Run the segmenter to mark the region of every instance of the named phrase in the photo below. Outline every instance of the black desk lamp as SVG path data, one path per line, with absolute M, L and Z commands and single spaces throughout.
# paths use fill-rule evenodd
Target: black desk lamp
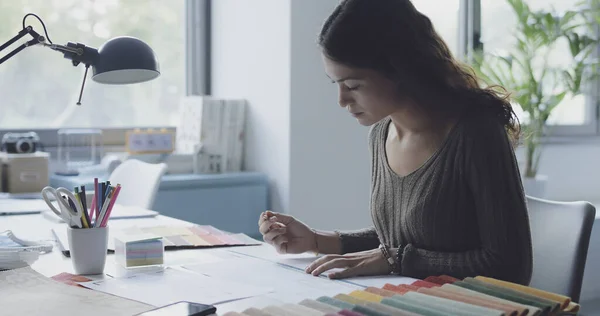
M 53 44 L 48 35 L 45 24 L 37 15 L 30 13 L 23 17 L 23 29 L 14 37 L 0 46 L 0 52 L 27 34 L 34 38 L 24 43 L 0 59 L 1 64 L 25 48 L 38 44 L 63 53 L 64 57 L 72 61 L 73 67 L 83 63 L 86 68 L 78 102 L 76 102 L 80 105 L 88 69 L 92 65 L 93 74 L 92 79 L 98 83 L 107 84 L 128 84 L 145 82 L 154 79 L 160 75 L 159 64 L 151 47 L 137 38 L 124 36 L 111 39 L 97 49 L 78 43 L 69 42 L 65 45 Z M 36 17 L 44 28 L 45 37 L 40 35 L 30 26 L 25 26 L 25 20 L 30 15 Z

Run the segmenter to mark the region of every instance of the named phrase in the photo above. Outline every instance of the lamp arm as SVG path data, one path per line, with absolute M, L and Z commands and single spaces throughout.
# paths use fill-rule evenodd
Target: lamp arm
M 27 26 L 27 27 L 23 29 L 15 36 L 0 46 L 0 52 L 21 38 L 29 34 L 33 37 L 33 39 L 24 43 L 16 48 L 5 56 L 0 59 L 0 64 L 1 64 L 27 47 L 35 45 L 41 43 L 45 43 L 45 38 L 34 31 L 31 26 Z
M 83 49 L 79 48 L 74 48 L 62 45 L 54 44 L 46 44 L 44 43 L 43 45 L 50 48 L 50 49 L 58 51 L 65 53 L 72 53 L 81 56 L 83 53 Z

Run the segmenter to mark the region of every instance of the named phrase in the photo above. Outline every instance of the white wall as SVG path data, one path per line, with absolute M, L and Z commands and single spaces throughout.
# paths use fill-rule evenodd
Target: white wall
M 574 200 L 585 200 L 594 203 L 600 202 L 600 144 L 596 143 L 578 143 L 573 144 L 548 144 L 543 147 L 543 152 L 538 173 L 548 176 L 546 198 L 551 199 L 567 201 Z M 519 161 L 523 161 L 524 155 L 524 150 L 520 147 L 517 153 Z
M 265 172 L 273 182 L 272 198 L 274 210 L 288 209 L 290 168 L 290 75 L 290 1 L 276 0 L 220 0 L 212 2 L 212 93 L 218 97 L 238 97 L 247 99 L 250 107 L 247 120 L 246 147 L 244 163 L 247 169 Z
M 339 229 L 360 228 L 370 223 L 369 199 L 370 169 L 368 146 L 368 128 L 363 127 L 342 108 L 337 104 L 337 88 L 325 75 L 317 42 L 317 36 L 324 21 L 339 1 L 335 0 L 304 0 L 292 2 L 291 91 L 291 145 L 290 164 L 291 176 L 290 213 L 299 217 L 316 228 L 325 229 Z
M 250 104 L 245 162 L 246 170 L 265 172 L 273 182 L 272 209 L 292 214 L 318 229 L 347 229 L 360 228 L 370 224 L 369 201 L 369 167 L 367 140 L 368 129 L 361 126 L 337 105 L 337 90 L 327 79 L 322 66 L 316 41 L 321 25 L 338 2 L 337 0 L 221 0 L 213 1 L 212 46 L 213 64 L 213 95 L 248 98 Z

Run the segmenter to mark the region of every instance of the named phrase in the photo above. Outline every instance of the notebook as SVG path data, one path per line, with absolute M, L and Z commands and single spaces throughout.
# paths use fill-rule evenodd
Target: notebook
M 260 245 L 260 242 L 242 233 L 232 234 L 207 225 L 189 225 L 187 226 L 169 226 L 133 227 L 122 229 L 113 229 L 109 230 L 108 253 L 114 253 L 115 248 L 114 237 L 118 236 L 137 235 L 146 233 L 162 237 L 162 240 L 166 250 L 191 249 L 201 248 L 222 247 L 245 246 Z M 53 236 L 56 238 L 58 247 L 66 257 L 70 257 L 68 240 L 66 228 L 60 229 L 52 229 Z

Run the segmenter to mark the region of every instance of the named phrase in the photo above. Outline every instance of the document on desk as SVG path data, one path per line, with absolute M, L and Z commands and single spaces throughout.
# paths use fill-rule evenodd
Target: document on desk
M 296 269 L 288 267 L 272 262 L 255 258 L 250 257 L 237 260 L 230 260 L 221 262 L 191 265 L 184 265 L 183 268 L 205 275 L 244 283 L 250 285 L 273 287 L 273 291 L 265 295 L 284 302 L 296 303 L 306 298 L 317 298 L 323 295 L 336 295 L 340 293 L 349 293 L 362 287 L 347 283 L 330 280 L 325 277 L 316 277 L 305 273 Z
M 270 246 L 265 246 L 260 249 L 255 248 L 249 249 L 240 248 L 230 251 L 237 253 L 242 254 L 269 261 L 292 268 L 296 269 L 303 272 L 307 266 L 320 257 L 310 254 L 299 254 L 285 255 L 279 254 Z M 418 279 L 394 275 L 384 275 L 382 276 L 372 276 L 354 277 L 338 280 L 341 282 L 345 282 L 360 286 L 364 288 L 371 286 L 381 288 L 388 283 L 395 285 L 404 284 L 411 284 Z M 332 269 L 332 270 L 325 272 L 324 275 L 341 270 L 342 269 Z
M 253 285 L 236 281 L 219 278 L 170 268 L 150 273 L 141 273 L 122 278 L 109 279 L 79 283 L 83 286 L 94 290 L 157 306 L 167 305 L 179 301 L 188 301 L 203 304 L 217 304 L 265 294 L 272 292 L 272 288 L 261 285 Z
M 0 305 L 2 309 L 1 315 L 84 315 L 88 316 L 103 315 L 133 315 L 153 308 L 153 306 L 111 295 L 61 283 L 45 277 L 29 267 L 0 272 Z
M 2 198 L 0 201 L 0 215 L 12 215 L 33 214 L 40 213 L 47 210 L 49 211 L 49 207 L 43 199 L 24 199 Z

